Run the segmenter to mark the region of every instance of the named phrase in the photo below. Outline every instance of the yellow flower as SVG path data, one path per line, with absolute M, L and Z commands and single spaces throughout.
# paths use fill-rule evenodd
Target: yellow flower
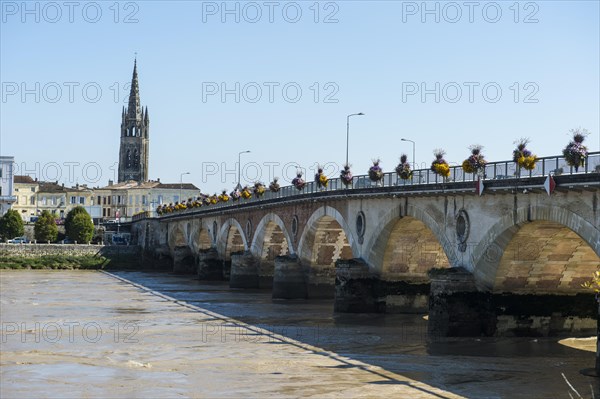
M 450 173 L 450 170 L 448 165 L 446 164 L 436 164 L 435 167 L 437 173 L 443 177 L 448 177 Z
M 325 187 L 327 187 L 328 183 L 328 179 L 326 175 L 322 174 L 321 174 L 319 178 L 319 182 Z
M 475 171 L 472 166 L 469 160 L 464 160 L 462 164 L 462 166 L 463 170 L 467 173 L 474 173 Z

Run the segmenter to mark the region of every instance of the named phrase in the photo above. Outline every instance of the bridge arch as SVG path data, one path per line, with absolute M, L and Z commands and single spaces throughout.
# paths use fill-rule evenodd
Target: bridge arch
M 217 245 L 217 250 L 221 258 L 226 261 L 230 261 L 232 252 L 245 251 L 249 250 L 247 239 L 246 239 L 244 230 L 239 222 L 235 218 L 230 218 L 224 222 L 219 231 Z
M 275 251 L 281 253 L 285 251 L 291 255 L 295 254 L 292 240 L 282 219 L 277 215 L 273 213 L 269 213 L 263 217 L 256 228 L 253 240 L 250 249 L 253 254 L 254 255 L 259 258 L 263 258 L 269 250 L 269 248 L 276 247 L 280 250 L 273 248 Z
M 405 214 L 403 215 L 400 207 L 395 207 L 389 210 L 377 223 L 383 228 L 373 235 L 367 244 L 367 262 L 372 270 L 380 275 L 391 274 L 389 268 L 393 262 L 392 258 L 399 256 L 405 257 L 407 260 L 414 259 L 406 264 L 406 271 L 416 276 L 416 274 L 426 275 L 427 270 L 433 267 L 439 267 L 456 266 L 458 262 L 454 246 L 446 236 L 443 227 L 439 226 L 431 215 L 424 210 L 409 204 L 405 209 Z M 424 236 L 419 240 L 418 234 L 411 234 L 414 245 L 403 241 L 400 245 L 405 245 L 405 248 L 394 248 L 394 242 L 400 238 L 402 231 L 411 228 L 416 230 Z M 414 251 L 422 252 L 423 248 L 426 254 L 424 261 L 431 263 L 429 268 L 422 261 L 420 266 L 414 264 L 421 255 Z
M 173 223 L 169 225 L 167 237 L 168 237 L 168 244 L 169 248 L 173 249 L 179 247 L 184 247 L 188 246 L 188 238 L 185 231 L 185 227 L 179 223 Z
M 520 208 L 514 213 L 503 216 L 495 225 L 490 228 L 472 252 L 473 273 L 479 288 L 491 291 L 518 290 L 565 291 L 570 287 L 571 291 L 578 291 L 580 282 L 590 278 L 594 270 L 593 265 L 598 265 L 600 260 L 600 231 L 579 215 L 563 207 L 530 206 Z M 568 271 L 567 281 L 562 277 Z
M 210 227 L 206 222 L 198 221 L 194 227 L 191 234 L 190 240 L 190 244 L 193 248 L 195 253 L 202 252 L 214 247 L 215 243 L 213 241 L 211 234 Z
M 351 252 L 351 257 L 359 257 L 360 251 L 357 242 L 352 233 L 352 231 L 344 218 L 338 210 L 330 206 L 323 206 L 314 211 L 306 223 L 299 240 L 297 252 L 300 259 L 305 262 L 312 263 L 316 255 L 315 248 L 319 243 L 316 236 L 319 231 L 326 227 L 325 224 L 336 224 L 340 227 L 338 231 L 344 234 Z

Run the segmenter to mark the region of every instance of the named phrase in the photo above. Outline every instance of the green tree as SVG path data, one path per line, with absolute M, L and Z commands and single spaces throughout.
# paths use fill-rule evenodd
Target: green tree
M 35 239 L 40 242 L 56 241 L 58 234 L 58 228 L 55 221 L 54 216 L 47 211 L 45 209 L 35 223 L 34 230 Z
M 66 235 L 73 240 L 80 242 L 76 237 L 78 233 L 74 229 L 73 225 L 73 221 L 76 215 L 81 214 L 85 215 L 89 219 L 91 219 L 87 211 L 81 206 L 77 206 L 70 211 L 67 215 L 64 223 Z
M 74 216 L 71 222 L 71 229 L 69 233 L 68 231 L 68 236 L 79 243 L 87 243 L 91 241 L 93 234 L 94 230 L 94 226 L 92 221 L 90 217 L 87 213 L 79 213 Z
M 19 212 L 15 210 L 9 209 L 0 219 L 0 236 L 3 240 L 10 239 L 15 237 L 24 235 L 24 224 Z

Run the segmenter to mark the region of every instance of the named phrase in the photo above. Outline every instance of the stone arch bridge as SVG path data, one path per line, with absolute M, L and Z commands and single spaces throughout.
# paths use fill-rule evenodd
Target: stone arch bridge
M 143 249 L 145 263 L 164 262 L 176 272 L 197 274 L 201 279 L 229 279 L 231 287 L 272 288 L 274 298 L 335 298 L 335 311 L 347 312 L 429 312 L 429 333 L 445 335 L 553 334 L 563 332 L 588 332 L 596 329 L 594 297 L 581 286 L 600 266 L 600 179 L 597 173 L 554 176 L 556 188 L 550 196 L 545 188 L 546 176 L 486 181 L 483 194 L 479 193 L 474 181 L 404 186 L 393 184 L 349 190 L 337 189 L 318 191 L 315 187 L 293 195 L 268 193 L 264 198 L 186 210 L 155 218 L 143 217 L 133 222 L 131 228 L 134 239 Z

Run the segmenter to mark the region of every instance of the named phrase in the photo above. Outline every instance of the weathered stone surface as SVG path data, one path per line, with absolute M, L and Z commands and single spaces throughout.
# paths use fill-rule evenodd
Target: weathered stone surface
M 219 260 L 217 251 L 213 248 L 205 250 L 198 253 L 197 258 L 197 275 L 200 280 L 223 280 L 223 262 Z
M 275 299 L 306 299 L 308 294 L 306 278 L 304 270 L 297 257 L 293 256 L 282 256 L 276 258 L 274 265 L 273 285 L 272 298 Z
M 233 254 L 231 258 L 230 288 L 259 288 L 259 265 L 258 260 L 250 253 L 249 252 L 242 254 Z

